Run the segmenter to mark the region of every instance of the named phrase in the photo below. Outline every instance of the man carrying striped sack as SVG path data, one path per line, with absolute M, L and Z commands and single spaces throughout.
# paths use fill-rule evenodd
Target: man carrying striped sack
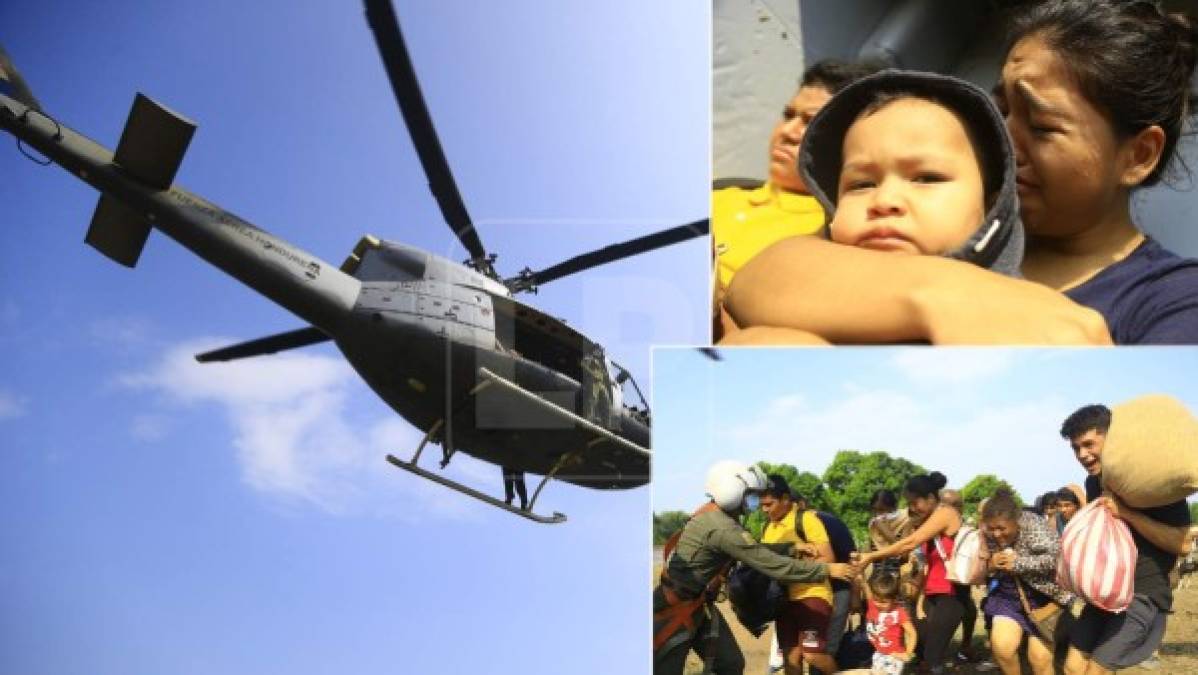
M 1066 675 L 1099 675 L 1141 664 L 1151 657 L 1164 636 L 1167 615 L 1171 609 L 1173 597 L 1168 575 L 1179 555 L 1186 553 L 1190 516 L 1185 499 L 1152 508 L 1133 509 L 1113 493 L 1102 494 L 1102 454 L 1112 419 L 1111 410 L 1102 405 L 1090 405 L 1078 409 L 1064 421 L 1060 434 L 1070 443 L 1076 458 L 1088 474 L 1085 484 L 1087 500 L 1100 499 L 1111 515 L 1124 521 L 1130 528 L 1137 551 L 1134 572 L 1132 601 L 1124 612 L 1109 612 L 1088 603 L 1070 633 L 1070 646 L 1065 665 Z

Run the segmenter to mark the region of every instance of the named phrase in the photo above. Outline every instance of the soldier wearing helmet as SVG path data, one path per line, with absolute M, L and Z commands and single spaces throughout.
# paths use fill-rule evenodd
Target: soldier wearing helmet
M 758 509 L 760 494 L 766 487 L 766 476 L 758 467 L 726 459 L 713 465 L 708 473 L 705 488 L 710 501 L 703 505 L 666 545 L 661 582 L 654 592 L 654 675 L 682 675 L 688 651 L 693 650 L 707 661 L 707 671 L 717 675 L 742 674 L 745 661 L 725 619 L 713 603 L 728 570 L 734 561 L 740 561 L 782 583 L 817 582 L 832 577 L 849 580 L 856 572 L 850 564 L 813 562 L 776 553 L 755 541 L 739 522 L 738 516 Z

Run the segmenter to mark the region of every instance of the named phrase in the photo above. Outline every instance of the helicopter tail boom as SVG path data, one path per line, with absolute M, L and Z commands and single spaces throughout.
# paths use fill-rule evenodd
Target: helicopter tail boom
M 159 190 L 169 190 L 195 129 L 195 124 L 138 93 L 112 161 L 140 181 Z M 129 267 L 134 267 L 148 238 L 151 225 L 145 217 L 120 201 L 107 195 L 101 195 L 85 240 L 89 244 L 114 261 Z
M 210 263 L 329 334 L 334 334 L 355 304 L 361 284 L 355 278 L 176 185 L 171 184 L 195 125 L 139 93 L 115 154 L 37 110 L 0 93 L 0 127 L 103 193 L 85 240 L 112 260 L 131 267 L 136 263 L 151 227 L 158 229 Z

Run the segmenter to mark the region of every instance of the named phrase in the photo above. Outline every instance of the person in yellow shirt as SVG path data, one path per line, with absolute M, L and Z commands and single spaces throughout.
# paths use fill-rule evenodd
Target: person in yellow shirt
M 717 308 L 735 273 L 756 254 L 783 238 L 818 233 L 824 225 L 824 213 L 818 202 L 811 196 L 797 168 L 797 155 L 807 126 L 819 110 L 833 95 L 852 82 L 879 69 L 879 65 L 867 63 L 855 64 L 832 60 L 823 60 L 804 71 L 797 91 L 784 108 L 781 118 L 772 131 L 769 146 L 768 181 L 750 188 L 747 184 L 757 182 L 733 180 L 740 185 L 715 189 L 712 196 L 711 229 L 715 269 L 715 302 Z
M 822 582 L 789 584 L 788 588 L 788 601 L 775 622 L 775 634 L 785 658 L 785 675 L 802 675 L 804 659 L 811 666 L 825 673 L 835 673 L 838 669 L 833 657 L 827 653 L 827 635 L 832 613 L 833 592 L 830 583 L 826 580 Z M 761 507 L 768 519 L 761 540 L 763 544 L 791 543 L 806 556 L 816 562 L 835 563 L 834 553 L 826 529 L 814 511 L 800 511 L 792 499 L 789 485 L 783 477 L 775 474 L 767 477 L 767 485 L 761 497 Z M 806 543 L 797 535 L 796 517 L 801 517 Z

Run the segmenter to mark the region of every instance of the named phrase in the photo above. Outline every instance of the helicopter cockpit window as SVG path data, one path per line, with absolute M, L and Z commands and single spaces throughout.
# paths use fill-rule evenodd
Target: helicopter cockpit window
M 416 281 L 424 279 L 427 257 L 424 253 L 397 247 L 381 247 L 367 252 L 363 258 L 356 275 L 359 279 L 374 281 Z
M 637 383 L 629 371 L 613 361 L 608 360 L 607 365 L 614 384 L 613 391 L 613 398 L 622 404 L 648 411 L 648 405 Z
M 628 397 L 629 392 L 624 389 L 628 379 L 621 378 L 620 372 L 609 359 L 607 363 L 610 380 L 612 383 L 612 391 L 613 407 L 617 408 L 630 400 Z

